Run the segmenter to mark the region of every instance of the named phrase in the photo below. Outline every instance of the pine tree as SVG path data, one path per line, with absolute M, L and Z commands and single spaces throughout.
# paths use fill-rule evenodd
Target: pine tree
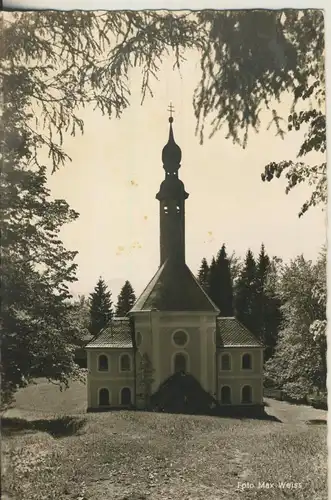
M 256 294 L 257 292 L 256 303 L 257 308 L 256 311 L 256 329 L 259 337 L 265 344 L 266 338 L 266 331 L 267 327 L 266 322 L 266 318 L 267 306 L 268 298 L 266 294 L 266 289 L 268 274 L 270 267 L 270 260 L 267 254 L 266 255 L 264 244 L 262 244 L 257 262 L 256 273 Z
M 230 265 L 230 262 L 227 256 L 225 245 L 224 243 L 221 249 L 217 256 L 216 263 L 218 270 L 219 281 L 220 283 L 218 304 L 217 304 L 220 310 L 220 316 L 226 317 L 233 316 L 233 288 Z
M 110 324 L 113 312 L 112 309 L 111 293 L 102 278 L 100 277 L 95 288 L 93 293 L 90 294 L 90 329 L 91 334 L 95 335 L 99 333 L 105 327 Z
M 224 243 L 216 258 L 213 258 L 210 268 L 210 278 L 209 295 L 210 297 L 220 310 L 220 316 L 226 317 L 227 316 L 233 316 L 233 290 L 230 263 L 227 255 Z
M 280 307 L 280 301 L 278 297 L 276 297 L 276 291 L 271 285 L 269 281 L 269 276 L 272 271 L 270 257 L 266 254 L 264 245 L 262 244 L 257 264 L 257 270 L 256 274 L 257 282 L 256 313 L 256 333 L 265 346 L 264 358 L 266 362 L 272 355 L 276 345 L 281 318 Z
M 236 315 L 241 322 L 253 333 L 257 335 L 257 321 L 256 317 L 257 309 L 257 271 L 256 264 L 252 251 L 248 250 L 242 270 L 236 286 L 235 301 L 235 305 Z
M 199 283 L 206 293 L 210 292 L 209 291 L 209 267 L 206 258 L 203 258 L 201 263 L 200 270 L 199 268 L 197 279 Z
M 116 316 L 118 317 L 122 317 L 126 315 L 130 310 L 133 306 L 136 300 L 136 297 L 133 288 L 130 283 L 129 281 L 125 281 L 125 283 L 122 288 L 120 293 L 118 296 L 118 300 L 116 308 Z
M 208 295 L 217 306 L 216 302 L 218 294 L 218 287 L 219 283 L 218 276 L 218 271 L 215 257 L 212 257 L 212 258 L 209 270 L 209 280 Z

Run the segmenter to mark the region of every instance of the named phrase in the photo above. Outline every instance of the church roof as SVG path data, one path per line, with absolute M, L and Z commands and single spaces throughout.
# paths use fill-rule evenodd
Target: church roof
M 115 318 L 111 321 L 111 325 L 101 330 L 100 334 L 90 342 L 86 346 L 86 348 L 101 348 L 105 347 L 112 348 L 132 348 L 132 339 L 131 335 L 130 322 L 129 318 L 125 317 Z
M 136 302 L 130 312 L 134 312 L 154 310 L 163 311 L 193 311 L 220 312 L 216 306 L 201 287 L 188 267 L 184 262 L 168 259 L 164 263 L 158 270 Z
M 217 324 L 216 337 L 217 347 L 264 347 L 249 330 L 238 320 L 234 317 L 218 317 L 217 320 Z
M 219 317 L 217 320 L 217 347 L 257 347 L 262 348 L 263 346 L 247 328 L 243 325 L 234 317 Z M 132 341 L 129 318 L 114 318 L 111 325 L 102 330 L 99 335 L 86 345 L 86 348 L 132 348 Z

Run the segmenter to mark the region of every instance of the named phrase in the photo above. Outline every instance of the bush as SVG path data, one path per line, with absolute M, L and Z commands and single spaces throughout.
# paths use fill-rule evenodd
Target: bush
M 311 394 L 307 396 L 307 402 L 312 406 L 317 409 L 329 410 L 328 409 L 327 394 L 325 393 L 318 394 L 314 393 L 316 394 Z
M 299 404 L 307 404 L 307 395 L 311 391 L 311 387 L 308 386 L 305 380 L 298 380 L 298 381 L 285 384 L 283 388 L 283 397 L 285 401 L 291 402 Z
M 209 414 L 218 406 L 218 402 L 208 393 L 203 389 L 198 381 L 191 375 L 183 373 L 176 373 L 163 382 L 160 386 L 157 392 L 152 395 L 151 402 L 152 410 L 173 413 L 202 414 Z

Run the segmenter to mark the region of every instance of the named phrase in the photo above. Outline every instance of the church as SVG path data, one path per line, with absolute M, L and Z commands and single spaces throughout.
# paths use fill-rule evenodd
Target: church
M 189 195 L 178 175 L 181 164 L 182 153 L 174 138 L 173 124 L 174 118 L 169 116 L 169 139 L 162 151 L 162 160 L 165 176 L 156 195 L 159 205 L 160 233 L 160 266 L 126 317 L 112 319 L 112 323 L 86 345 L 87 357 L 87 411 L 116 408 L 132 408 L 143 409 L 147 407 L 149 397 L 156 392 L 162 383 L 175 373 L 182 372 L 192 375 L 199 383 L 203 389 L 225 407 L 247 407 L 263 408 L 263 345 L 234 317 L 222 317 L 219 310 L 197 281 L 185 261 L 185 203 Z

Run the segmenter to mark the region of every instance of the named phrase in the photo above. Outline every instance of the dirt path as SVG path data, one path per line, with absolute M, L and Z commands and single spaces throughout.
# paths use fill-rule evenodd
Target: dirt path
M 311 420 L 327 420 L 327 411 L 313 408 L 313 407 L 306 405 L 297 405 L 289 403 L 282 401 L 278 401 L 273 399 L 265 398 L 265 402 L 267 403 L 266 412 L 270 415 L 274 416 L 279 419 L 282 423 L 295 424 L 297 425 L 306 423 Z

